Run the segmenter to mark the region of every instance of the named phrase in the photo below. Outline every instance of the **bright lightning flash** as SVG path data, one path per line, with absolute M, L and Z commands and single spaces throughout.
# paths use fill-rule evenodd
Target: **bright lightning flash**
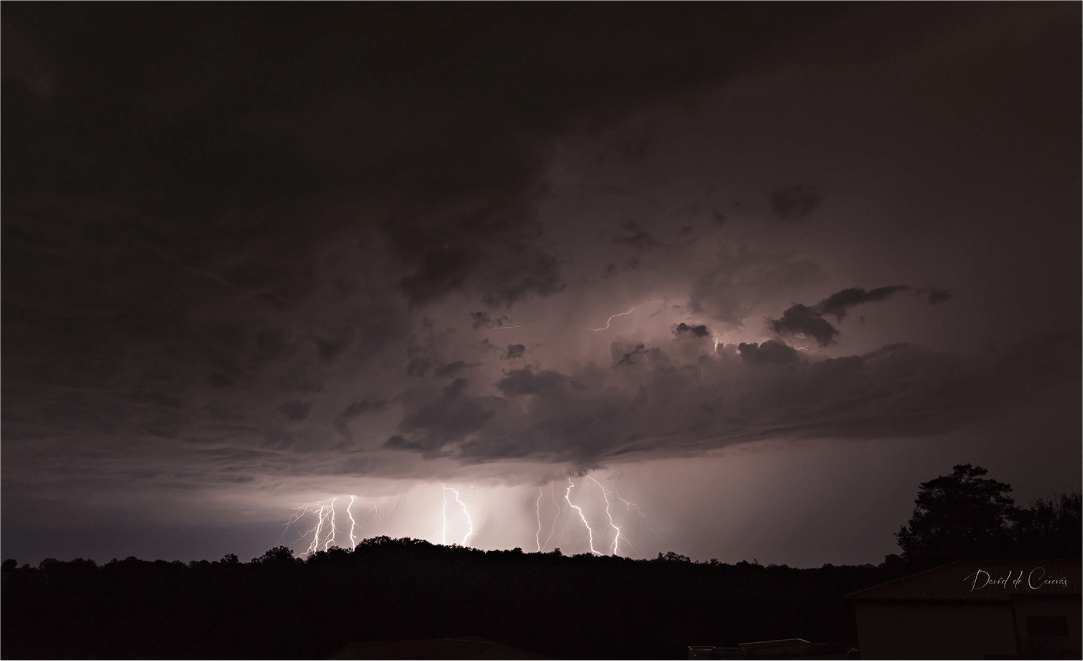
M 351 527 L 350 528 L 350 535 L 351 549 L 356 548 L 357 544 L 355 533 L 356 523 L 352 515 L 351 510 L 353 504 L 355 500 L 355 496 L 351 495 L 350 498 L 350 503 L 347 508 L 347 513 L 350 520 Z
M 628 514 L 637 514 L 650 529 L 649 517 L 640 507 L 622 497 L 614 486 L 593 475 L 585 475 L 601 492 L 609 527 L 615 532 L 611 546 L 599 538 L 599 546 L 594 545 L 594 531 L 585 512 L 601 508 L 591 489 L 577 497 L 578 504 L 571 501 L 571 491 L 585 482 L 577 483 L 569 476 L 562 504 L 556 495 L 554 482 L 548 482 L 551 503 L 542 511 L 542 501 L 546 500 L 544 486 L 539 487 L 535 500 L 535 550 L 539 553 L 558 545 L 575 525 L 569 526 L 572 509 L 578 514 L 578 520 L 586 530 L 590 554 L 623 556 L 639 553 L 625 530 L 633 530 L 639 522 L 627 523 Z M 338 527 L 336 505 L 339 498 L 346 499 L 345 494 L 326 500 L 306 503 L 296 508 L 285 524 L 280 543 L 290 527 L 310 515 L 316 520 L 291 543 L 304 549 L 299 557 L 306 559 L 321 552 L 329 551 L 337 543 Z M 461 490 L 441 484 L 441 525 L 436 538 L 441 545 L 456 544 L 468 547 L 475 533 L 474 519 L 477 512 L 472 512 L 462 497 Z M 366 501 L 364 497 L 350 495 L 345 511 L 349 522 L 348 538 L 351 550 L 357 547 L 367 530 L 360 519 L 366 515 L 372 517 L 379 528 L 388 519 L 398 503 L 397 495 L 388 509 L 383 497 Z M 353 506 L 364 502 L 365 513 L 354 515 Z M 551 517 L 550 528 L 543 542 L 545 519 Z M 621 503 L 629 511 L 626 515 L 612 510 L 621 508 Z M 344 526 L 341 534 L 346 538 L 347 532 Z M 431 505 L 426 504 L 425 509 L 431 512 Z
M 541 552 L 540 534 L 542 525 L 541 521 L 540 506 L 540 502 L 543 495 L 543 491 L 541 487 L 539 487 L 539 491 L 538 498 L 536 502 L 537 526 L 536 538 L 537 552 Z
M 580 507 L 577 506 L 571 503 L 570 498 L 570 493 L 574 485 L 570 477 L 569 482 L 565 498 L 569 505 L 577 511 L 583 524 L 586 528 L 588 532 L 588 541 L 591 553 L 598 555 L 602 555 L 593 548 L 593 534 L 588 522 Z
M 615 525 L 610 509 L 610 503 L 608 496 L 607 489 L 595 479 L 589 475 L 586 477 L 599 486 L 602 492 L 606 505 L 606 512 L 610 522 L 610 525 L 616 532 L 613 545 L 612 555 L 620 555 L 619 545 L 621 534 L 620 528 Z
M 601 328 L 590 328 L 586 329 L 596 332 L 607 330 L 610 326 L 612 320 L 617 317 L 629 315 L 639 307 L 663 301 L 660 299 L 655 301 L 652 301 L 630 308 L 627 312 L 615 314 L 609 317 L 605 326 Z
M 591 329 L 586 329 L 595 332 L 603 331 L 608 329 L 613 318 L 620 316 L 624 316 L 630 314 L 635 310 L 635 307 L 628 309 L 627 312 L 615 314 L 609 317 L 605 326 L 601 328 Z
M 333 498 L 328 508 L 329 510 L 329 520 L 331 529 L 329 534 L 325 541 L 324 547 L 324 551 L 328 550 L 336 535 L 335 517 L 334 504 L 337 498 Z
M 465 504 L 461 501 L 459 492 L 455 489 L 441 484 L 443 500 L 442 517 L 443 523 L 441 537 L 441 543 L 446 545 L 447 529 L 447 504 L 446 491 L 450 491 L 455 495 L 455 499 L 460 506 L 466 519 L 468 528 L 460 545 L 464 547 L 468 545 L 469 540 L 473 533 L 473 522 Z

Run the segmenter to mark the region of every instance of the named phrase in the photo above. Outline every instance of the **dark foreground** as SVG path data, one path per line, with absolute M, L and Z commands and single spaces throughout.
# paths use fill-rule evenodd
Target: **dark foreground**
M 796 637 L 848 647 L 858 645 L 853 608 L 842 595 L 898 576 L 891 568 L 870 565 L 800 569 L 752 564 L 693 563 L 675 553 L 652 560 L 493 551 L 434 546 L 422 541 L 379 538 L 364 541 L 354 552 L 334 548 L 302 562 L 281 547 L 246 565 L 229 556 L 219 562 L 114 561 L 99 568 L 89 561 L 44 561 L 39 568 L 3 566 L 2 658 L 326 658 L 351 642 L 477 636 L 553 658 L 687 658 L 687 645 L 735 645 L 740 642 Z

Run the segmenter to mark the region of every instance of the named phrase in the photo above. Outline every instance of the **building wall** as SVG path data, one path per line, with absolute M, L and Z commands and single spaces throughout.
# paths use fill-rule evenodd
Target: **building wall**
M 855 603 L 861 659 L 977 659 L 993 657 L 1012 657 L 1018 654 L 1011 606 L 1007 601 L 976 603 L 954 602 L 888 602 L 860 601 Z
M 1079 596 L 1066 596 L 1059 597 L 1027 597 L 1018 598 L 1013 601 L 1016 619 L 1016 630 L 1018 634 L 1024 658 L 1083 658 L 1083 633 L 1080 626 L 1083 621 L 1083 608 Z M 1045 620 L 1038 623 L 1035 619 Z

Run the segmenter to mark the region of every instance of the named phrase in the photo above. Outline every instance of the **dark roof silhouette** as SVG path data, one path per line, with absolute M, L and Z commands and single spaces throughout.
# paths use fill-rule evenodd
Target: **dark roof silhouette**
M 1081 595 L 1081 560 L 1055 560 L 1024 560 L 958 561 L 847 594 L 845 599 L 861 601 L 958 601 L 977 602 L 1004 601 L 1016 596 Z M 1045 580 L 1063 580 L 1065 584 L 1044 584 Z
M 412 659 L 420 660 L 441 659 L 543 659 L 550 658 L 477 637 L 427 639 L 352 643 L 346 646 L 329 658 L 334 659 L 387 659 L 391 660 Z

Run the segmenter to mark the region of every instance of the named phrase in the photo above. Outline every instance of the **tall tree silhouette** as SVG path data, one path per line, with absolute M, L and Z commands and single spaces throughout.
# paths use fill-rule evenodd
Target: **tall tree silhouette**
M 1049 499 L 1039 498 L 1031 508 L 1020 510 L 1018 517 L 1018 526 L 1016 532 L 1016 552 L 1034 558 L 1073 557 L 1078 558 L 1083 552 L 1083 500 L 1078 490 Z
M 1009 484 L 986 478 L 987 470 L 981 467 L 965 464 L 954 466 L 953 473 L 921 484 L 912 517 L 907 525 L 902 526 L 896 537 L 905 559 L 916 566 L 929 566 L 956 560 L 1001 557 L 1009 554 L 1012 537 L 1012 523 L 1017 513 Z

